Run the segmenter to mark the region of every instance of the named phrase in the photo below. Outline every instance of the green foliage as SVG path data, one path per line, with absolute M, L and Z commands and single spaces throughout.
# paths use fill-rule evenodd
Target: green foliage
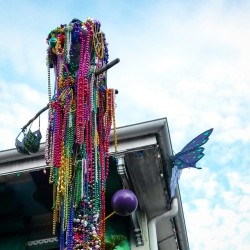
M 105 250 L 115 250 L 116 247 L 120 245 L 123 241 L 127 239 L 124 235 L 112 235 L 109 240 L 110 241 L 105 242 Z

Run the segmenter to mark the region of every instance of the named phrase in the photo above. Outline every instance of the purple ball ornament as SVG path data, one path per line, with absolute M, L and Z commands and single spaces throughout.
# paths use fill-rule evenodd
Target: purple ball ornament
M 131 190 L 126 189 L 122 189 L 118 191 L 112 196 L 111 203 L 112 207 L 115 213 L 116 213 L 121 216 L 127 216 L 133 213 L 136 209 L 138 205 L 138 200 L 136 196 Z

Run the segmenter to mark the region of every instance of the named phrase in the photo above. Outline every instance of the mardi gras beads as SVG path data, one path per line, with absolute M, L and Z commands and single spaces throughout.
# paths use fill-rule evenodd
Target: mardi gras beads
M 107 88 L 106 71 L 97 77 L 96 72 L 108 63 L 108 50 L 105 35 L 100 29 L 101 25 L 99 21 L 89 18 L 84 22 L 74 18 L 69 25 L 62 25 L 51 31 L 47 39 L 48 46 L 47 56 L 49 101 L 49 116 L 48 129 L 46 137 L 46 161 L 50 168 L 50 176 L 49 180 L 53 185 L 53 233 L 59 232 L 60 249 L 105 249 L 104 243 L 105 231 L 105 188 L 109 162 L 109 139 L 112 123 L 115 124 L 114 105 L 114 90 Z M 55 92 L 51 98 L 50 90 L 50 67 L 54 67 L 55 77 Z

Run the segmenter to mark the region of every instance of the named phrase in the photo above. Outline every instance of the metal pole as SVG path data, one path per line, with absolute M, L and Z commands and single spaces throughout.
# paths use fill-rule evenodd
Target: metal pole
M 37 117 L 49 108 L 49 104 L 47 104 L 44 108 L 39 111 L 27 124 L 23 126 L 22 131 L 24 131 Z
M 97 76 L 101 74 L 114 66 L 120 62 L 120 60 L 121 59 L 117 58 L 115 59 L 109 63 L 107 64 L 103 67 L 99 69 L 95 72 L 95 76 Z M 36 118 L 49 108 L 49 104 L 48 104 L 43 108 L 30 120 L 29 121 L 27 124 L 22 127 L 22 131 L 24 131 Z M 115 93 L 118 94 L 118 90 L 115 90 Z

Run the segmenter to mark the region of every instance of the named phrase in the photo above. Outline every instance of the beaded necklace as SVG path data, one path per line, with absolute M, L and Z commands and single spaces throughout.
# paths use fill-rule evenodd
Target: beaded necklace
M 88 18 L 85 22 L 75 19 L 68 25 L 62 25 L 51 31 L 47 39 L 48 46 L 47 56 L 48 78 L 49 113 L 45 152 L 46 162 L 50 168 L 49 182 L 53 184 L 53 233 L 59 232 L 60 249 L 66 249 L 70 250 L 77 249 L 105 249 L 105 188 L 109 163 L 109 137 L 112 123 L 115 127 L 115 107 L 114 102 L 115 90 L 107 88 L 106 72 L 96 77 L 96 71 L 108 64 L 108 51 L 105 34 L 99 30 L 101 25 L 99 21 Z M 50 71 L 53 66 L 55 73 L 55 92 L 51 98 Z

